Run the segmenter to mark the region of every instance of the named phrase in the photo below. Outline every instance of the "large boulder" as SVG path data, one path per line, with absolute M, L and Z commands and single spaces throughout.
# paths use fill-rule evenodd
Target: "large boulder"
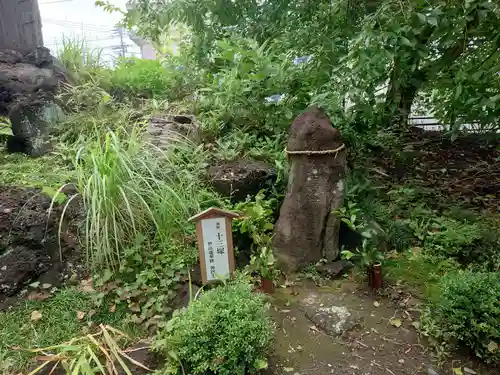
M 200 127 L 194 116 L 186 115 L 169 115 L 167 116 L 155 116 L 151 118 L 148 124 L 147 130 L 151 143 L 160 148 L 165 149 L 173 142 L 178 141 L 189 141 L 197 144 L 201 142 L 201 132 Z
M 209 168 L 207 175 L 208 180 L 212 187 L 220 194 L 225 197 L 229 197 L 234 201 L 244 201 L 249 196 L 253 197 L 263 188 L 270 185 L 276 181 L 277 175 L 275 168 L 268 164 L 263 162 L 247 160 L 236 160 L 238 161 L 225 162 Z
M 47 114 L 53 111 L 54 106 L 53 102 L 62 82 L 71 82 L 71 76 L 58 60 L 52 56 L 47 48 L 40 47 L 27 54 L 23 55 L 16 51 L 0 50 L 0 116 L 8 116 L 13 126 L 13 136 L 8 139 L 8 151 L 13 152 L 23 152 L 30 155 L 41 155 L 46 151 L 46 147 L 40 147 L 40 141 L 49 131 L 47 120 Z
M 12 128 L 12 135 L 7 138 L 7 150 L 12 153 L 21 152 L 33 156 L 40 156 L 46 153 L 49 149 L 48 136 L 50 132 L 51 126 L 60 120 L 62 116 L 62 110 L 58 105 L 52 102 L 35 101 L 27 103 L 18 103 L 13 107 L 9 113 L 9 117 Z
M 275 229 L 273 240 L 273 248 L 280 267 L 287 273 L 292 273 L 309 264 L 317 262 L 323 258 L 330 262 L 335 261 L 339 254 L 339 235 L 340 221 L 332 212 L 342 206 L 345 188 L 346 158 L 344 146 L 338 130 L 334 128 L 326 115 L 316 107 L 312 107 L 296 118 L 292 124 L 287 146 L 290 166 L 289 180 L 286 194 Z

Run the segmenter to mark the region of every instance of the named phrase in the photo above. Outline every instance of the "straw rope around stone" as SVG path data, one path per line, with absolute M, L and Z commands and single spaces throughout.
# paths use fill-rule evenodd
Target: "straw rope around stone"
M 321 150 L 317 151 L 313 150 L 301 150 L 293 151 L 287 150 L 285 147 L 285 152 L 289 155 L 319 155 L 336 154 L 345 148 L 345 144 L 342 144 L 342 145 L 335 149 L 331 150 Z

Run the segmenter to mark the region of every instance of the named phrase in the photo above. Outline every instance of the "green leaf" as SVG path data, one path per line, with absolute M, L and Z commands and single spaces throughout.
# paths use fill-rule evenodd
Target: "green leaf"
M 267 369 L 268 365 L 268 364 L 267 360 L 261 359 L 256 359 L 253 364 L 253 368 L 256 370 L 260 370 Z
M 401 327 L 402 323 L 401 319 L 393 318 L 390 320 L 390 324 L 397 328 Z
M 429 16 L 428 18 L 427 16 L 427 20 L 428 24 L 432 25 L 432 26 L 436 27 L 438 26 L 438 22 L 437 18 L 433 16 Z
M 401 37 L 402 44 L 410 47 L 413 47 L 413 45 L 410 41 L 410 40 L 405 37 Z
M 421 13 L 417 13 L 417 16 L 422 23 L 424 23 L 428 20 L 427 19 L 425 15 Z

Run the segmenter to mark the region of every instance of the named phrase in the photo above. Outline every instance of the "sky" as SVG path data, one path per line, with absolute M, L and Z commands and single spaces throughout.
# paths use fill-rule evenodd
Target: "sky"
M 139 49 L 125 33 L 123 36 L 123 44 L 119 33 L 114 26 L 119 22 L 121 17 L 119 13 L 108 13 L 94 4 L 94 0 L 38 0 L 40 12 L 42 20 L 42 28 L 45 46 L 55 52 L 62 43 L 63 37 L 76 37 L 80 39 L 84 38 L 87 42 L 90 48 L 95 48 L 102 49 L 102 55 L 107 60 L 113 60 L 124 49 L 127 56 L 135 55 L 139 56 Z M 112 0 L 111 3 L 125 9 L 126 0 Z

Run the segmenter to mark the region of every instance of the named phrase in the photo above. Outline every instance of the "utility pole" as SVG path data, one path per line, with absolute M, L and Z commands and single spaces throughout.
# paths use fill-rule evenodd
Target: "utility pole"
M 120 39 L 119 45 L 113 46 L 112 48 L 115 52 L 116 50 L 121 58 L 126 57 L 127 53 L 127 48 L 132 45 L 126 43 L 124 30 L 121 28 L 116 28 L 114 31 L 113 35 L 119 37 Z

